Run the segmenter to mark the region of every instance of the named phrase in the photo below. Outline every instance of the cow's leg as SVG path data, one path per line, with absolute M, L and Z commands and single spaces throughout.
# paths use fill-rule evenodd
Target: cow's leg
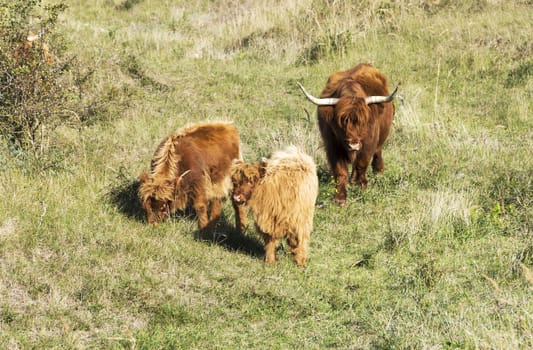
M 366 167 L 362 167 L 356 166 L 356 170 L 357 174 L 356 173 L 356 178 L 355 182 L 362 188 L 367 188 L 368 182 L 368 180 L 366 174 Z
M 193 207 L 196 213 L 196 214 L 198 221 L 198 226 L 200 230 L 204 229 L 208 224 L 207 207 L 207 202 L 205 198 L 205 196 L 197 194 L 194 199 L 193 203 Z
M 221 214 L 222 208 L 222 203 L 220 198 L 216 198 L 211 201 L 210 213 L 209 220 L 209 225 L 215 225 L 218 220 Z
M 356 177 L 355 160 L 357 155 L 356 152 L 348 152 L 349 159 L 349 163 L 352 164 L 352 171 L 349 180 L 349 184 L 351 185 L 355 184 Z
M 366 169 L 367 169 L 370 162 L 370 158 L 372 157 L 364 153 L 359 155 L 354 164 L 354 165 L 356 173 L 355 179 L 355 183 L 359 184 L 362 188 L 366 188 L 368 183 L 367 177 L 366 174 Z
M 298 245 L 298 241 L 295 236 L 296 235 L 288 235 L 286 239 L 288 246 L 289 244 L 288 250 L 291 254 L 292 253 L 294 248 Z
M 376 173 L 383 173 L 384 169 L 384 163 L 381 150 L 378 150 L 374 155 L 372 161 L 372 168 L 375 174 Z
M 275 254 L 275 250 L 279 240 L 274 238 L 270 235 L 261 231 L 256 225 L 256 228 L 261 234 L 263 238 L 265 245 L 264 244 L 265 254 L 265 262 L 269 264 L 272 264 L 276 262 Z
M 246 211 L 244 205 L 240 205 L 234 201 L 232 199 L 232 203 L 235 213 L 235 223 L 237 228 L 241 234 L 244 234 L 246 228 L 247 222 Z
M 307 257 L 307 245 L 308 245 L 306 240 L 302 240 L 301 242 L 296 239 L 297 238 L 292 236 L 287 238 L 287 242 L 289 245 L 289 251 L 293 253 L 293 256 L 294 260 L 298 266 L 305 266 Z
M 318 108 L 318 116 L 319 128 L 324 144 L 329 165 L 335 179 L 336 185 L 335 201 L 337 205 L 342 206 L 346 204 L 347 190 L 346 188 L 348 176 L 348 169 L 342 143 L 338 141 L 336 136 L 331 128 L 328 124 L 328 120 L 331 120 L 334 110 L 331 106 L 323 106 Z
M 352 167 L 352 170 L 351 175 L 349 181 L 350 185 L 354 185 L 356 183 L 356 179 L 357 173 L 355 163 Z
M 340 161 L 338 161 L 335 166 L 334 170 L 334 174 L 336 182 L 336 186 L 335 201 L 337 205 L 341 206 L 345 205 L 347 196 L 347 187 L 348 172 L 347 163 Z

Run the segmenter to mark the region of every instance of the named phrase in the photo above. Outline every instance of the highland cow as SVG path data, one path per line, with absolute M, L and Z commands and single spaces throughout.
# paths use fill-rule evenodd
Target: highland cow
M 240 232 L 244 233 L 246 225 L 246 213 L 243 207 L 248 206 L 254 219 L 256 229 L 261 235 L 265 244 L 265 262 L 270 263 L 276 262 L 275 249 L 280 239 L 286 238 L 290 250 L 294 255 L 295 262 L 300 266 L 304 266 L 307 258 L 308 245 L 313 224 L 314 207 L 318 192 L 318 181 L 315 164 L 312 158 L 294 146 L 290 146 L 285 149 L 274 153 L 270 159 L 263 159 L 260 163 L 250 164 L 235 162 L 231 169 L 231 177 L 233 185 L 232 199 L 236 210 L 237 225 Z
M 394 105 L 390 103 L 393 99 L 397 89 L 389 95 L 387 80 L 384 74 L 369 64 L 361 64 L 351 69 L 337 72 L 331 75 L 319 98 L 312 96 L 299 83 L 300 87 L 308 99 L 318 106 L 318 122 L 329 165 L 336 182 L 336 191 L 335 200 L 338 205 L 345 205 L 347 196 L 348 163 L 352 165 L 352 173 L 349 180 L 351 184 L 356 183 L 365 188 L 368 182 L 366 174 L 366 170 L 371 161 L 373 172 L 380 173 L 384 172 L 384 162 L 382 156 L 382 148 L 389 134 L 394 114 Z
M 191 203 L 197 215 L 199 229 L 203 229 L 216 223 L 221 213 L 222 199 L 231 191 L 231 180 L 229 174 L 230 167 L 235 159 L 241 159 L 239 134 L 235 126 L 228 122 L 211 122 L 191 125 L 175 132 L 164 139 L 158 146 L 151 163 L 151 174 L 143 173 L 140 176 L 139 196 L 149 223 L 156 224 L 166 219 L 177 210 L 183 210 Z

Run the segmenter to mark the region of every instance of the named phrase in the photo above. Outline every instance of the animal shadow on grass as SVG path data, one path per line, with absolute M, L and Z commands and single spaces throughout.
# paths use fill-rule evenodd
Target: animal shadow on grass
M 141 182 L 137 179 L 128 179 L 122 176 L 121 175 L 117 181 L 105 195 L 106 199 L 114 206 L 118 209 L 118 211 L 129 218 L 139 221 L 144 221 L 146 215 L 141 205 L 138 195 L 138 190 Z
M 146 212 L 142 206 L 138 195 L 138 191 L 140 186 L 140 181 L 137 179 L 127 179 L 124 175 L 120 175 L 116 182 L 105 195 L 108 201 L 122 214 L 137 221 L 146 222 Z M 171 216 L 174 218 L 178 218 L 188 220 L 196 220 L 196 216 L 193 209 L 188 207 L 182 211 L 178 211 Z
M 223 247 L 230 251 L 237 251 L 245 253 L 255 257 L 262 257 L 264 253 L 262 244 L 258 238 L 252 236 L 240 234 L 236 228 L 222 215 L 219 220 L 214 226 L 200 230 L 195 230 L 194 235 L 195 239 L 205 242 L 213 243 Z M 129 218 L 133 219 L 140 222 L 146 222 L 146 214 L 141 205 L 138 195 L 138 190 L 141 182 L 137 179 L 129 179 L 124 176 L 119 176 L 116 182 L 105 195 L 106 199 L 122 214 Z M 185 210 L 176 212 L 172 216 L 173 219 L 184 220 L 197 221 L 196 213 L 189 205 Z
M 201 230 L 197 230 L 194 235 L 195 239 L 200 241 L 212 243 L 223 247 L 229 251 L 241 252 L 260 259 L 264 254 L 263 245 L 260 240 L 252 235 L 243 235 L 236 229 L 234 225 L 230 224 L 224 216 L 221 217 L 214 227 L 209 227 Z

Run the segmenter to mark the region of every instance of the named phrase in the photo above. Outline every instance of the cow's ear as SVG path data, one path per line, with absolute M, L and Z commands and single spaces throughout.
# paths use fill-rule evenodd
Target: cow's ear
M 149 173 L 148 175 L 146 172 L 142 172 L 139 176 L 139 180 L 143 183 L 150 179 Z

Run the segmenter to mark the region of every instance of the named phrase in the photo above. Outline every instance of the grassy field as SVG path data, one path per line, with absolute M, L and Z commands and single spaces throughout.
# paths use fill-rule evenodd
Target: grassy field
M 533 5 L 532 1 L 470 0 L 464 2 L 417 0 L 383 1 L 312 0 L 294 1 L 68 0 L 58 28 L 70 43 L 68 51 L 95 70 L 88 94 L 110 97 L 108 105 L 96 111 L 99 120 L 83 128 L 57 128 L 49 152 L 37 162 L 14 150 L 2 139 L 0 147 L 0 348 L 5 349 L 324 349 L 529 349 L 533 347 L 533 47 Z M 147 169 L 156 146 L 164 136 L 192 121 L 233 120 L 240 130 L 244 160 L 254 161 L 289 143 L 300 145 L 314 158 L 319 168 L 320 190 L 307 268 L 298 268 L 283 245 L 278 251 L 278 264 L 265 266 L 261 241 L 250 224 L 245 238 L 236 233 L 231 205 L 226 201 L 222 220 L 214 232 L 198 234 L 194 217 L 184 214 L 154 228 L 146 223 L 136 196 L 138 175 Z M 372 63 L 388 76 L 391 86 L 401 82 L 394 126 L 384 150 L 385 175 L 371 176 L 368 190 L 350 187 L 347 205 L 341 209 L 333 204 L 334 183 L 327 168 L 317 126 L 315 109 L 296 86 L 298 80 L 316 95 L 321 91 L 329 74 L 362 62 Z

